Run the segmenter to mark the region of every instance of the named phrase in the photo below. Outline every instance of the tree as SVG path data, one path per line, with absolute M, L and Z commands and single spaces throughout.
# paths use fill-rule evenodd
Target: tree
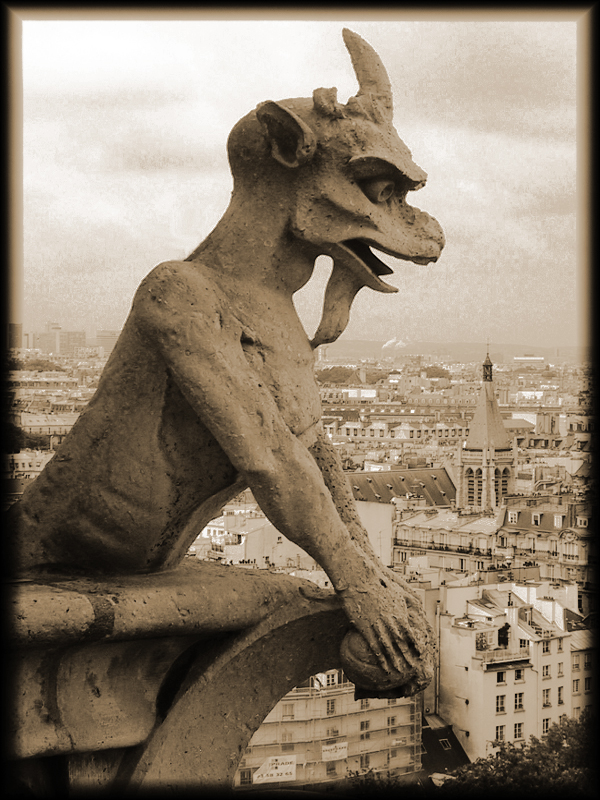
M 3 451 L 8 454 L 17 453 L 25 449 L 46 450 L 50 448 L 50 436 L 47 434 L 37 434 L 25 432 L 15 424 L 10 422 L 6 422 L 4 430 L 4 444 Z
M 453 779 L 446 781 L 439 789 L 440 796 L 465 798 L 474 797 L 499 797 L 526 796 L 582 798 L 596 795 L 597 777 L 595 768 L 597 743 L 595 739 L 593 719 L 591 713 L 583 713 L 579 720 L 568 718 L 551 726 L 547 734 L 541 740 L 531 735 L 529 744 L 518 745 L 511 742 L 495 742 L 499 750 L 487 758 L 481 758 L 469 765 L 460 768 L 453 773 Z
M 18 370 L 33 371 L 37 372 L 42 371 L 58 371 L 63 372 L 67 371 L 63 366 L 47 359 L 38 358 L 27 360 L 21 360 L 11 355 L 8 360 L 8 370 Z
M 446 369 L 437 365 L 430 365 L 426 367 L 425 373 L 427 378 L 451 378 L 451 373 Z

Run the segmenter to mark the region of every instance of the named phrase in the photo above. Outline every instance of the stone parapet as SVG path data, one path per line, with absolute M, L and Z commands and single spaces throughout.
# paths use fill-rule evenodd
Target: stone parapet
M 9 729 L 16 784 L 42 796 L 49 792 L 98 788 L 126 790 L 138 788 L 230 787 L 244 749 L 266 715 L 285 694 L 314 673 L 340 667 L 340 645 L 350 626 L 336 595 L 305 580 L 290 576 L 193 561 L 169 572 L 98 580 L 87 579 L 13 583 L 10 601 L 14 611 L 10 632 L 12 677 L 14 681 Z

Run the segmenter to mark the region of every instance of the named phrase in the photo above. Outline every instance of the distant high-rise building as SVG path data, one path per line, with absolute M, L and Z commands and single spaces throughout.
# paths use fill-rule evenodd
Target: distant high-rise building
M 115 345 L 120 334 L 120 331 L 110 330 L 98 330 L 96 337 L 96 345 L 104 348 L 104 355 L 107 356 L 111 352 Z
M 7 330 L 7 345 L 9 349 L 18 349 L 23 347 L 23 336 L 22 323 L 8 323 Z
M 40 349 L 42 353 L 56 355 L 61 353 L 60 347 L 61 327 L 58 323 L 48 322 L 46 325 L 46 331 L 42 333 L 33 333 L 33 347 Z
M 86 346 L 86 335 L 85 331 L 61 331 L 59 337 L 60 355 L 74 356 L 76 348 L 81 348 Z

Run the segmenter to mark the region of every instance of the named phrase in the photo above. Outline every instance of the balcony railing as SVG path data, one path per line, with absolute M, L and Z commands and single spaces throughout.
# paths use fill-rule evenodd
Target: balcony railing
M 525 660 L 529 660 L 530 656 L 529 648 L 520 648 L 515 650 L 502 649 L 479 651 L 476 652 L 476 657 L 480 658 L 487 664 L 496 663 L 506 661 Z
M 394 546 L 410 547 L 419 550 L 434 550 L 440 552 L 458 553 L 466 555 L 479 556 L 485 556 L 490 557 L 492 554 L 492 548 L 484 549 L 462 545 L 448 544 L 443 544 L 432 542 L 422 543 L 396 537 L 394 540 Z

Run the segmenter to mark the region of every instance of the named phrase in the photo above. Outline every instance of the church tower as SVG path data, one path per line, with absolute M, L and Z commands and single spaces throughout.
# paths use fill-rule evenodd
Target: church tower
M 503 497 L 514 492 L 517 463 L 517 451 L 505 428 L 495 396 L 493 378 L 493 366 L 488 353 L 483 364 L 483 379 L 474 415 L 469 425 L 469 431 L 463 446 L 459 448 L 457 455 L 457 483 L 456 508 L 470 508 L 476 511 L 492 511 L 500 505 Z

